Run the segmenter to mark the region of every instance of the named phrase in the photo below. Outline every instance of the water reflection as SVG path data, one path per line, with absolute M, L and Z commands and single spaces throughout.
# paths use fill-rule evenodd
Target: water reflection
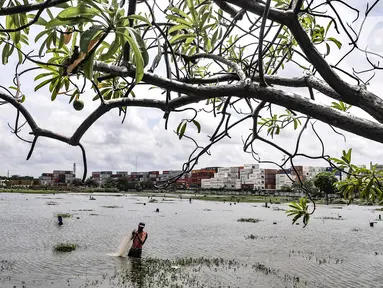
M 130 273 L 129 272 L 130 277 L 128 277 L 133 285 L 133 287 L 142 288 L 144 287 L 146 272 L 143 266 L 142 259 L 140 258 L 129 258 L 131 264 Z

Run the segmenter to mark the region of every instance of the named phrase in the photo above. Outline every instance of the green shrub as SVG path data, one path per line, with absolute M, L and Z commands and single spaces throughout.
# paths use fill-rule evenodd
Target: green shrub
M 77 246 L 77 244 L 69 243 L 59 243 L 61 244 L 57 244 L 54 248 L 54 251 L 59 252 L 70 252 L 76 250 Z

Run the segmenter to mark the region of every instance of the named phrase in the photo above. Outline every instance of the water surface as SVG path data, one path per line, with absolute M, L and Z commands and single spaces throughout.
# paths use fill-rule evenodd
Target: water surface
M 136 275 L 143 277 L 139 272 L 145 264 L 145 258 L 174 259 L 187 257 L 212 259 L 221 258 L 226 261 L 235 260 L 237 264 L 232 266 L 189 268 L 199 283 L 189 281 L 189 287 L 229 287 L 343 287 L 347 288 L 382 287 L 383 249 L 380 241 L 383 230 L 383 222 L 379 222 L 371 229 L 368 221 L 376 221 L 380 212 L 376 212 L 373 207 L 343 206 L 342 210 L 335 207 L 319 206 L 308 227 L 291 225 L 291 218 L 287 218 L 284 211 L 277 211 L 272 208 L 288 209 L 286 205 L 274 204 L 268 209 L 253 203 L 239 203 L 232 205 L 225 203 L 181 200 L 164 201 L 160 196 L 156 198 L 159 202 L 150 204 L 148 198 L 129 195 L 120 197 L 95 195 L 96 201 L 90 201 L 88 195 L 61 194 L 52 195 L 12 194 L 0 194 L 0 287 L 129 287 L 136 286 L 127 280 L 122 280 L 121 275 Z M 116 250 L 124 234 L 130 233 L 140 221 L 145 222 L 149 237 L 144 247 L 142 263 L 138 264 L 127 258 L 115 258 L 105 255 Z M 80 245 L 76 251 L 69 253 L 53 253 L 53 246 L 62 242 L 70 242 Z M 64 219 L 64 226 L 58 227 L 56 213 L 72 213 L 73 217 Z M 256 218 L 264 220 L 258 223 L 239 223 L 238 218 Z M 339 214 L 343 220 L 321 219 L 327 217 L 339 218 Z M 102 206 L 118 206 L 121 208 L 106 208 Z M 245 239 L 250 234 L 254 235 L 254 239 Z M 186 277 L 184 272 L 180 272 L 178 277 Z M 46 205 L 53 201 L 58 205 Z M 159 207 L 160 213 L 153 212 Z

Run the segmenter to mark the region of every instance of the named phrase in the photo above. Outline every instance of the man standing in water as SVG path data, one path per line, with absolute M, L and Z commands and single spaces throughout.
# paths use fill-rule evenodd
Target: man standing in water
M 141 258 L 142 252 L 142 247 L 146 241 L 148 236 L 148 234 L 147 233 L 143 231 L 143 229 L 145 226 L 145 224 L 141 222 L 140 222 L 138 226 L 138 230 L 136 231 L 135 229 L 132 233 L 132 239 L 133 243 L 131 248 L 129 251 L 128 256 L 131 257 L 137 258 Z

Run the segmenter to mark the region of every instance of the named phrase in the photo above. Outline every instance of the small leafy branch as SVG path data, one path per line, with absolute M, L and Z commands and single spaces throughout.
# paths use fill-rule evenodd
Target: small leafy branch
M 343 197 L 351 203 L 356 196 L 367 203 L 375 203 L 377 200 L 379 204 L 383 204 L 383 189 L 382 185 L 383 177 L 383 170 L 378 169 L 377 165 L 370 164 L 369 168 L 362 167 L 352 164 L 351 160 L 352 148 L 347 151 L 343 150 L 341 158 L 330 158 L 329 160 L 333 162 L 342 170 L 347 174 L 347 177 L 341 181 L 335 183 L 337 189 L 342 193 Z
M 293 209 L 286 210 L 286 214 L 289 216 L 294 216 L 293 221 L 292 219 L 292 224 L 295 224 L 297 220 L 298 220 L 303 217 L 303 222 L 304 226 L 302 227 L 306 227 L 308 223 L 310 218 L 310 214 L 308 210 L 309 206 L 307 203 L 307 197 L 304 197 L 300 198 L 299 202 L 291 202 L 288 206 Z

